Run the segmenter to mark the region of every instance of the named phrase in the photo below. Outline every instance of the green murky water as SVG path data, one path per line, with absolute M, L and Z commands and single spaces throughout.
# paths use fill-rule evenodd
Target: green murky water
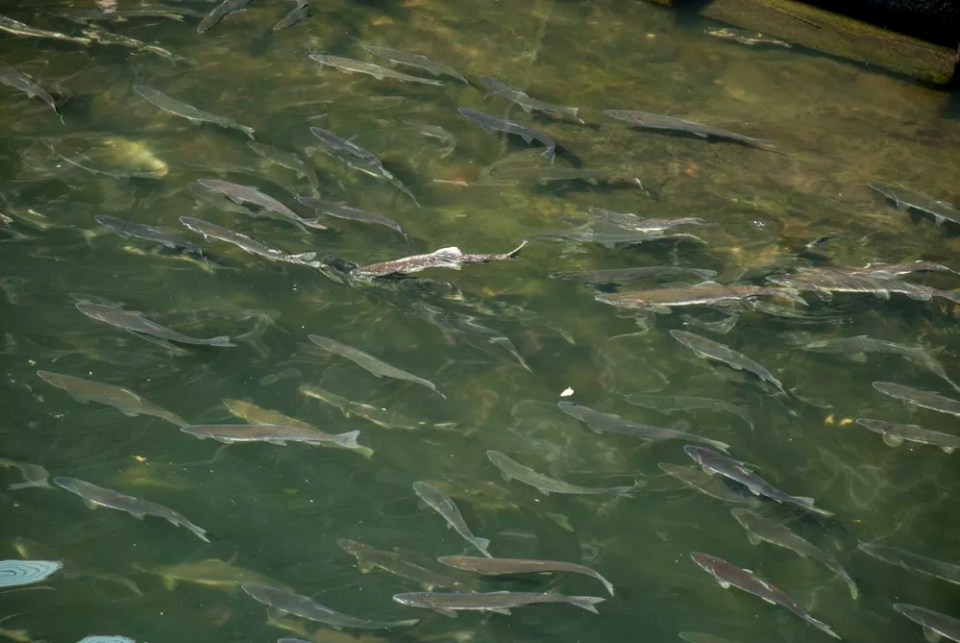
M 703 23 L 639 2 L 313 3 L 312 16 L 286 31 L 269 28 L 295 5 L 263 0 L 200 35 L 195 26 L 212 5 L 201 1 L 168 4 L 185 19 L 139 18 L 102 27 L 166 48 L 191 61 L 185 66 L 148 52 L 3 35 L 0 57 L 60 97 L 64 125 L 46 105 L 6 86 L 0 98 L 0 189 L 9 223 L 0 228 L 3 326 L 2 456 L 166 505 L 208 531 L 209 545 L 160 519 L 89 508 L 63 489 L 19 488 L 2 492 L 1 556 L 64 561 L 64 568 L 42 584 L 9 591 L 0 598 L 5 635 L 71 642 L 93 633 L 125 634 L 139 641 L 271 641 L 287 634 L 318 641 L 671 641 L 681 632 L 706 632 L 744 642 L 829 640 L 801 619 L 737 590 L 725 591 L 688 557 L 699 550 L 758 573 L 850 641 L 920 641 L 922 630 L 891 608 L 898 601 L 960 616 L 954 586 L 865 556 L 858 542 L 879 542 L 945 561 L 960 562 L 956 456 L 912 442 L 894 449 L 851 419 L 870 417 L 957 434 L 957 417 L 905 406 L 870 386 L 880 379 L 959 396 L 942 377 L 899 355 L 844 356 L 802 350 L 812 340 L 862 335 L 923 348 L 956 379 L 958 307 L 950 300 L 848 294 L 770 309 L 695 307 L 664 315 L 636 315 L 596 302 L 589 286 L 547 277 L 565 270 L 670 265 L 715 270 L 721 283 L 762 284 L 765 276 L 813 265 L 848 266 L 922 259 L 957 268 L 958 238 L 950 230 L 897 211 L 866 187 L 867 182 L 899 183 L 957 203 L 960 124 L 949 94 L 866 68 L 793 50 L 750 48 L 709 37 Z M 354 539 L 444 572 L 436 556 L 476 552 L 431 510 L 418 508 L 413 481 L 440 482 L 494 556 L 559 559 L 591 565 L 617 587 L 594 615 L 565 604 L 517 608 L 512 615 L 464 613 L 457 620 L 394 603 L 392 595 L 422 588 L 379 569 L 363 575 L 337 539 Z M 572 401 L 640 423 L 680 429 L 723 442 L 777 487 L 835 513 L 831 520 L 766 500 L 756 509 L 834 555 L 860 587 L 857 601 L 830 569 L 771 544 L 751 545 L 725 502 L 698 494 L 662 472 L 657 464 L 691 465 L 679 441 L 649 443 L 627 436 L 595 433 L 556 407 L 567 386 Z M 40 369 L 123 386 L 191 423 L 235 423 L 222 400 L 244 399 L 334 434 L 357 429 L 372 458 L 341 449 L 259 443 L 224 447 L 146 415 L 131 417 L 96 401 L 85 405 L 37 377 Z M 135 94 L 140 84 L 255 129 L 257 141 L 303 155 L 317 170 L 322 197 L 391 216 L 407 233 L 330 218 L 326 232 L 267 219 L 196 187 L 196 179 L 221 179 L 256 187 L 309 218 L 317 216 L 293 197 L 312 194 L 307 180 L 254 154 L 244 134 L 167 115 Z M 269 262 L 185 229 L 178 217 L 206 219 L 285 251 L 366 264 L 458 245 L 466 253 L 501 253 L 531 239 L 516 260 L 425 271 L 405 280 L 339 283 L 310 267 Z M 306 54 L 319 52 L 372 61 L 360 42 L 425 54 L 469 77 L 488 74 L 552 103 L 579 107 L 585 125 L 532 114 L 453 79 L 436 88 L 319 68 Z M 372 633 L 332 629 L 290 616 L 295 635 L 267 622 L 267 609 L 236 587 L 164 582 L 158 568 L 218 558 L 351 616 L 382 621 L 421 618 L 416 626 Z M 700 217 L 711 225 L 680 229 L 701 238 L 615 245 L 556 238 L 591 206 L 652 217 Z M 456 112 L 460 106 L 508 118 L 548 133 L 561 146 L 553 168 L 580 167 L 640 177 L 645 187 L 517 180 L 511 168 L 550 168 L 537 146 L 486 132 Z M 80 301 L 120 304 L 187 335 L 233 337 L 234 348 L 159 344 L 86 317 L 74 306 Z M 776 152 L 637 129 L 603 115 L 609 107 L 669 114 L 775 142 Z M 645 484 L 633 497 L 547 495 L 501 476 L 484 454 L 498 450 L 542 473 L 588 487 Z M 787 396 L 747 374 L 701 359 L 669 336 L 677 328 L 700 334 L 748 354 L 783 382 Z M 420 202 L 324 153 L 309 127 L 325 128 L 374 152 Z M 581 576 L 468 577 L 461 588 L 605 596 L 600 584 Z M 207 259 L 193 262 L 148 242 L 117 236 L 94 219 L 103 215 L 159 226 L 205 248 Z M 310 333 L 337 339 L 434 383 L 440 392 L 372 374 L 309 344 Z M 422 428 L 392 431 L 301 394 L 304 384 L 411 418 Z M 729 413 L 699 410 L 665 413 L 627 403 L 633 393 L 720 399 L 744 409 L 754 426 Z M 82 26 L 57 15 L 88 3 L 4 3 L 3 14 L 35 26 L 78 34 Z M 904 278 L 916 284 L 952 290 L 956 276 L 932 272 Z M 427 124 L 450 132 L 456 148 L 419 132 Z M 822 235 L 835 238 L 817 254 L 801 250 Z M 618 288 L 624 291 L 665 285 L 649 279 Z M 6 468 L 3 487 L 22 481 L 16 468 Z

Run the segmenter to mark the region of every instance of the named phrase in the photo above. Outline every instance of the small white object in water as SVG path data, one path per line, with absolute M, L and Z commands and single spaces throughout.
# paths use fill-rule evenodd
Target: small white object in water
M 573 388 L 569 387 L 567 387 L 560 393 L 560 397 L 567 397 L 572 396 L 575 392 Z

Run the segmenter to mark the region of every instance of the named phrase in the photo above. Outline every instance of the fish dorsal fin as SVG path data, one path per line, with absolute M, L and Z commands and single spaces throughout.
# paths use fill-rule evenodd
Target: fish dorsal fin
M 709 288 L 721 286 L 722 284 L 712 280 L 707 280 L 696 284 L 691 287 L 693 288 Z

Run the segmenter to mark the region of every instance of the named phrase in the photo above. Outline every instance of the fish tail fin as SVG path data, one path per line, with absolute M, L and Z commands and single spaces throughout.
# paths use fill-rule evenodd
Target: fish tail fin
M 556 147 L 547 147 L 545 151 L 540 155 L 546 158 L 552 162 L 554 160 L 556 153 Z
M 225 336 L 217 336 L 207 340 L 207 343 L 212 346 L 225 347 L 233 347 L 237 345 L 232 343 L 229 337 Z
M 778 295 L 785 299 L 805 307 L 809 306 L 808 302 L 800 295 L 799 291 L 789 288 L 785 288 Z
M 615 595 L 615 590 L 614 586 L 611 582 L 601 575 L 597 573 L 596 579 L 600 581 L 604 586 L 607 591 L 611 597 Z
M 319 230 L 327 230 L 330 228 L 319 221 L 321 220 L 315 218 L 313 219 L 305 219 L 301 220 L 302 224 L 308 227 Z
M 574 596 L 572 597 L 568 597 L 566 602 L 596 614 L 599 613 L 595 605 L 606 600 L 604 597 L 582 596 Z
M 357 441 L 360 434 L 360 430 L 355 430 L 340 434 L 338 437 L 342 440 L 341 444 L 347 448 L 355 449 L 361 447 Z
M 942 295 L 947 299 L 956 303 L 960 303 L 960 288 L 955 290 L 943 291 Z
M 480 537 L 474 537 L 469 540 L 483 555 L 489 558 L 492 558 L 492 555 L 488 552 L 488 548 L 490 544 L 490 540 Z
M 527 239 L 523 239 L 520 245 L 516 248 L 505 255 L 506 258 L 512 258 L 516 257 L 527 244 L 528 240 Z
M 730 445 L 726 443 L 719 441 L 707 438 L 703 438 L 704 442 L 709 445 L 726 453 L 729 452 Z
M 824 517 L 832 517 L 835 513 L 816 507 L 815 504 L 815 499 L 808 497 L 794 497 L 795 501 L 806 509 Z
M 241 126 L 240 128 L 250 139 L 254 139 L 254 135 L 255 131 L 254 129 L 248 126 Z

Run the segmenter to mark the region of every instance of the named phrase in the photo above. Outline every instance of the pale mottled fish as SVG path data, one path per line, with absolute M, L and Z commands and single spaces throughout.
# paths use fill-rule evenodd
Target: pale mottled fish
M 507 84 L 493 77 L 481 75 L 478 80 L 488 89 L 486 95 L 496 95 L 504 98 L 520 106 L 525 112 L 529 113 L 535 110 L 553 115 L 566 116 L 581 124 L 585 122 L 578 115 L 578 108 L 552 104 L 533 98 L 523 91 Z
M 616 211 L 590 206 L 585 210 L 594 222 L 609 224 L 629 230 L 648 233 L 667 231 L 680 226 L 689 225 L 708 225 L 707 221 L 701 218 L 695 217 L 661 218 L 641 217 L 633 213 Z
M 416 592 L 395 594 L 393 600 L 406 606 L 431 609 L 448 616 L 456 616 L 457 611 L 489 611 L 504 614 L 510 614 L 510 609 L 522 606 L 541 603 L 568 603 L 594 613 L 599 613 L 594 605 L 606 600 L 602 597 L 580 596 L 569 596 L 553 593 L 537 593 L 501 591 L 497 592 L 468 592 L 446 593 Z
M 514 460 L 500 452 L 489 449 L 486 453 L 488 459 L 499 469 L 506 480 L 514 479 L 535 488 L 545 495 L 552 493 L 563 494 L 588 495 L 598 495 L 607 494 L 628 496 L 640 486 L 639 482 L 632 486 L 604 487 L 600 488 L 579 486 L 546 476 Z
M 890 382 L 877 381 L 873 383 L 873 387 L 881 393 L 901 400 L 908 404 L 960 417 L 960 401 L 945 397 L 933 391 L 917 389 L 901 384 Z
M 458 72 L 450 67 L 419 54 L 365 44 L 360 44 L 361 48 L 374 55 L 394 63 L 422 69 L 434 75 L 445 75 L 469 85 L 468 80 Z
M 956 224 L 960 224 L 960 212 L 950 203 L 934 199 L 928 195 L 900 186 L 891 184 L 871 183 L 867 187 L 888 199 L 898 210 L 919 212 L 933 217 L 937 224 L 942 224 L 946 221 Z
M 0 467 L 5 468 L 15 468 L 19 470 L 24 481 L 19 483 L 14 483 L 8 486 L 6 490 L 14 490 L 28 488 L 41 488 L 52 489 L 56 488 L 49 483 L 49 472 L 39 464 L 19 462 L 0 457 Z
M 405 233 L 400 225 L 392 219 L 382 214 L 367 211 L 352 207 L 342 202 L 329 201 L 311 197 L 298 196 L 297 200 L 302 204 L 324 214 L 334 217 L 369 224 L 374 224 L 387 227 L 406 237 Z
M 426 568 L 412 562 L 405 556 L 396 550 L 392 551 L 381 550 L 353 540 L 340 538 L 336 543 L 347 552 L 356 558 L 360 571 L 364 573 L 368 572 L 373 568 L 377 568 L 407 579 L 419 584 L 429 591 L 437 587 L 456 587 L 462 585 L 460 580 L 451 576 Z
M 144 317 L 142 312 L 122 309 L 118 307 L 84 302 L 78 302 L 75 306 L 80 312 L 89 317 L 118 328 L 148 335 L 164 340 L 172 341 L 190 345 L 201 345 L 223 347 L 230 347 L 234 346 L 225 335 L 207 339 L 191 337 L 169 329 Z
M 272 580 L 260 573 L 236 566 L 218 559 L 207 559 L 199 561 L 147 568 L 137 567 L 143 571 L 154 574 L 160 577 L 166 589 L 173 590 L 178 582 L 186 582 L 214 588 L 231 590 L 238 589 L 242 584 L 251 583 L 273 584 Z
M 406 74 L 375 64 L 337 56 L 320 54 L 309 54 L 309 59 L 322 65 L 332 67 L 340 71 L 351 73 L 360 73 L 372 76 L 378 80 L 390 79 L 405 82 L 412 82 L 437 86 L 444 86 L 442 81 L 418 77 Z
M 526 239 L 518 247 L 511 251 L 503 254 L 474 254 L 464 253 L 457 247 L 442 248 L 431 253 L 411 256 L 385 262 L 371 264 L 359 267 L 355 270 L 356 274 L 365 276 L 382 277 L 394 275 L 404 275 L 428 269 L 441 267 L 459 270 L 464 263 L 483 263 L 507 260 L 516 257 L 526 244 Z
M 688 411 L 703 410 L 723 412 L 737 416 L 753 430 L 754 425 L 748 411 L 744 408 L 722 400 L 689 396 L 632 393 L 625 396 L 625 400 L 632 404 L 669 414 L 678 411 Z
M 62 568 L 63 564 L 59 561 L 27 560 L 1 560 L 0 565 L 0 587 L 11 587 L 28 585 L 43 581 Z
M 78 401 L 83 402 L 93 401 L 111 406 L 130 416 L 145 415 L 156 417 L 167 421 L 177 426 L 182 426 L 187 423 L 183 418 L 150 402 L 139 395 L 125 388 L 105 383 L 38 369 L 37 375 L 47 383 L 68 393 Z
M 561 561 L 513 558 L 489 558 L 469 556 L 442 556 L 437 559 L 445 565 L 483 575 L 510 575 L 514 574 L 566 572 L 586 575 L 600 581 L 611 596 L 615 593 L 613 584 L 592 568 L 579 564 Z
M 640 267 L 613 269 L 584 269 L 549 273 L 549 278 L 571 281 L 576 281 L 591 285 L 619 285 L 639 280 L 686 277 L 694 277 L 702 280 L 711 278 L 717 275 L 716 271 L 707 269 L 691 268 L 676 266 L 645 266 Z
M 893 604 L 894 609 L 923 628 L 924 636 L 928 641 L 936 642 L 941 636 L 960 643 L 960 619 L 922 607 L 901 603 Z
M 535 140 L 541 143 L 546 149 L 541 155 L 549 159 L 553 159 L 556 152 L 556 142 L 551 137 L 544 133 L 524 126 L 512 121 L 495 117 L 469 108 L 461 107 L 457 109 L 461 115 L 477 123 L 486 129 L 512 134 L 520 137 L 529 144 Z
M 54 477 L 54 484 L 81 497 L 88 508 L 105 507 L 126 512 L 140 519 L 148 515 L 165 519 L 174 525 L 183 527 L 190 531 L 203 541 L 209 542 L 205 530 L 192 523 L 179 513 L 165 506 L 136 497 L 125 495 L 117 491 L 105 488 L 77 479 L 69 477 Z
M 360 448 L 357 442 L 360 432 L 356 430 L 334 435 L 315 430 L 295 426 L 272 424 L 255 424 L 237 425 L 222 424 L 218 425 L 188 425 L 181 427 L 181 431 L 202 439 L 211 439 L 227 444 L 250 442 L 266 442 L 284 447 L 288 442 L 299 442 L 315 446 L 324 446 L 332 444 L 348 449 Z
M 197 179 L 197 183 L 207 189 L 220 193 L 238 205 L 246 203 L 255 205 L 267 211 L 276 213 L 283 219 L 308 227 L 320 230 L 325 230 L 329 228 L 315 219 L 304 219 L 278 200 L 251 186 L 247 186 L 221 180 L 209 179 Z
M 30 97 L 35 97 L 40 99 L 48 105 L 57 115 L 59 119 L 63 122 L 60 112 L 55 100 L 52 95 L 37 83 L 29 76 L 0 60 L 0 83 L 26 93 Z
M 922 556 L 899 548 L 871 543 L 860 542 L 858 546 L 864 552 L 875 558 L 892 565 L 898 566 L 904 569 L 937 578 L 953 584 L 960 585 L 960 565 L 941 561 Z
M 419 481 L 413 483 L 414 491 L 424 504 L 439 513 L 444 519 L 458 534 L 482 553 L 485 557 L 492 557 L 488 551 L 490 540 L 474 535 L 466 524 L 455 502 L 433 485 L 427 482 Z
M 277 31 L 294 26 L 310 15 L 309 0 L 293 0 L 298 4 L 295 8 L 289 11 L 283 18 L 273 25 L 272 31 Z
M 289 254 L 268 246 L 241 233 L 195 218 L 183 216 L 179 218 L 181 223 L 191 230 L 201 235 L 206 239 L 212 238 L 232 244 L 251 254 L 273 261 L 318 268 L 322 267 L 322 262 L 315 260 L 316 252 L 311 252 L 296 254 Z
M 748 570 L 736 566 L 722 559 L 700 552 L 693 552 L 690 557 L 699 566 L 713 576 L 723 588 L 735 587 L 741 590 L 754 595 L 769 603 L 781 606 L 800 618 L 834 638 L 841 639 L 829 626 L 815 618 L 800 606 L 797 602 L 771 583 L 757 576 Z
M 788 48 L 793 47 L 790 43 L 771 37 L 761 33 L 733 27 L 711 27 L 706 28 L 704 32 L 708 35 L 750 46 L 763 45 L 767 45 Z
M 597 301 L 618 307 L 632 309 L 650 309 L 692 306 L 714 306 L 746 301 L 761 297 L 768 297 L 784 299 L 806 306 L 806 302 L 798 296 L 797 291 L 784 288 L 747 285 L 723 285 L 711 282 L 685 287 L 673 287 L 639 291 L 600 294 L 595 297 Z
M 164 94 L 155 89 L 142 85 L 134 85 L 134 91 L 141 97 L 163 111 L 182 117 L 196 124 L 209 123 L 225 128 L 239 130 L 253 139 L 254 129 L 243 125 L 229 118 L 203 111 Z
M 88 45 L 92 42 L 89 38 L 72 36 L 62 33 L 34 27 L 8 17 L 0 15 L 0 30 L 18 36 L 37 38 L 53 39 L 76 44 Z
M 605 114 L 619 120 L 625 121 L 636 127 L 651 129 L 673 131 L 692 134 L 697 137 L 707 139 L 711 138 L 729 141 L 761 149 L 769 150 L 774 145 L 769 141 L 746 136 L 725 129 L 668 116 L 638 111 L 628 110 L 609 109 L 604 111 Z
M 699 357 L 723 362 L 735 370 L 747 370 L 761 379 L 775 386 L 784 394 L 787 394 L 782 384 L 771 372 L 754 360 L 739 352 L 725 345 L 696 334 L 685 331 L 671 330 L 670 333 L 673 338 L 690 349 Z
M 952 454 L 956 449 L 960 448 L 960 436 L 923 428 L 919 425 L 890 423 L 886 421 L 861 417 L 856 420 L 857 423 L 872 431 L 881 435 L 884 443 L 892 447 L 897 447 L 906 441 L 930 445 L 938 447 L 948 454 Z
M 300 617 L 330 625 L 337 628 L 366 629 L 371 629 L 375 630 L 409 626 L 419 623 L 419 619 L 412 619 L 390 622 L 380 622 L 361 619 L 338 612 L 318 603 L 307 597 L 277 587 L 252 583 L 242 584 L 242 590 L 252 598 L 272 608 L 284 611 Z
M 722 501 L 752 506 L 756 506 L 760 503 L 755 497 L 748 494 L 739 493 L 729 487 L 723 480 L 695 465 L 689 465 L 683 466 L 662 462 L 657 465 L 662 471 L 679 481 L 689 488 L 708 496 Z
M 242 10 L 253 1 L 251 0 L 224 0 L 208 13 L 199 24 L 197 28 L 197 33 L 204 33 L 216 25 L 226 16 L 232 13 Z
M 95 218 L 98 223 L 108 227 L 120 236 L 140 239 L 160 244 L 174 250 L 183 250 L 200 256 L 204 255 L 202 249 L 174 234 L 153 226 L 134 222 L 105 215 L 99 215 Z
M 395 429 L 414 430 L 422 428 L 436 426 L 425 421 L 414 420 L 388 409 L 352 401 L 316 386 L 302 385 L 299 390 L 305 396 L 317 399 L 329 405 L 337 407 L 346 417 L 357 416 L 387 429 Z M 447 424 L 442 427 L 448 429 L 451 425 Z

